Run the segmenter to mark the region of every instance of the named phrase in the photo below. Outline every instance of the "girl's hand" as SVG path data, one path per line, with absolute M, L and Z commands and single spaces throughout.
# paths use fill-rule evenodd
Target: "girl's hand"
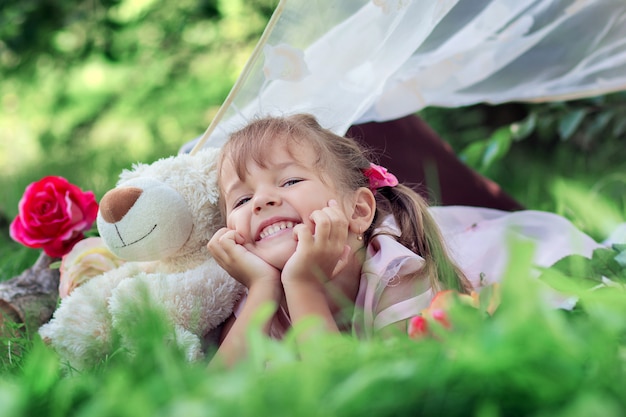
M 218 263 L 230 275 L 249 289 L 256 283 L 261 282 L 267 282 L 273 285 L 280 285 L 280 271 L 246 249 L 243 245 L 246 242 L 243 236 L 234 230 L 226 228 L 222 228 L 215 233 L 207 245 L 207 248 Z
M 214 360 L 230 365 L 247 355 L 247 332 L 259 309 L 270 302 L 275 312 L 278 307 L 282 293 L 280 278 L 280 271 L 264 261 L 244 247 L 245 238 L 234 230 L 223 228 L 216 232 L 207 245 L 208 249 L 220 266 L 234 278 L 248 288 L 247 298 L 239 314 L 228 321 L 222 332 L 222 339 Z M 273 315 L 262 324 L 262 328 L 265 334 L 269 334 Z
M 350 249 L 347 243 L 349 224 L 347 218 L 335 200 L 331 200 L 325 208 L 311 212 L 310 219 L 313 224 L 313 231 L 303 224 L 294 227 L 294 237 L 298 242 L 296 250 L 284 267 L 281 278 L 283 284 L 303 282 L 314 282 L 318 284 L 323 284 L 341 271 L 346 264 Z

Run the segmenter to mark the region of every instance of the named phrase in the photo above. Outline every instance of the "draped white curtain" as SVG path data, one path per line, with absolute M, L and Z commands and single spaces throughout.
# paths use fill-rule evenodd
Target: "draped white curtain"
M 195 146 L 220 146 L 230 133 L 258 115 L 306 112 L 314 114 L 323 126 L 341 135 L 354 123 L 396 119 L 431 105 L 454 107 L 482 102 L 535 101 L 564 100 L 596 95 L 626 89 L 626 0 L 283 0 L 279 4 L 263 36 L 218 116 Z

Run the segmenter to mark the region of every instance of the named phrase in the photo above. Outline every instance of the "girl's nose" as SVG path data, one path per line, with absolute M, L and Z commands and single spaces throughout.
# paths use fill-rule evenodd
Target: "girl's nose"
M 254 198 L 254 208 L 255 214 L 266 208 L 271 206 L 275 206 L 280 204 L 280 198 L 277 194 L 272 192 L 268 190 L 264 190 L 260 192 L 257 192 Z

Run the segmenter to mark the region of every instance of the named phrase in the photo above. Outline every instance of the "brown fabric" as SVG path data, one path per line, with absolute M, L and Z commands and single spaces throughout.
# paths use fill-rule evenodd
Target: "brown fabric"
M 421 119 L 413 114 L 399 119 L 383 122 L 373 122 L 352 126 L 345 135 L 351 137 L 363 144 L 378 155 L 378 162 L 397 176 L 399 181 L 413 188 L 429 200 L 431 204 L 446 205 L 460 205 L 486 207 L 510 211 L 523 209 L 522 205 L 507 194 L 494 182 L 478 173 L 463 163 L 456 155 L 450 146 L 443 140 Z

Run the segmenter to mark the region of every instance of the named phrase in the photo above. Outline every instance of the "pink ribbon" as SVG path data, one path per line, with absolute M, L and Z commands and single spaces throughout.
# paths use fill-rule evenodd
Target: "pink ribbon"
M 379 165 L 373 164 L 375 163 L 370 163 L 370 167 L 362 171 L 369 180 L 369 186 L 370 190 L 375 191 L 382 187 L 393 187 L 398 185 L 398 181 L 395 175 L 389 173 L 387 169 Z

